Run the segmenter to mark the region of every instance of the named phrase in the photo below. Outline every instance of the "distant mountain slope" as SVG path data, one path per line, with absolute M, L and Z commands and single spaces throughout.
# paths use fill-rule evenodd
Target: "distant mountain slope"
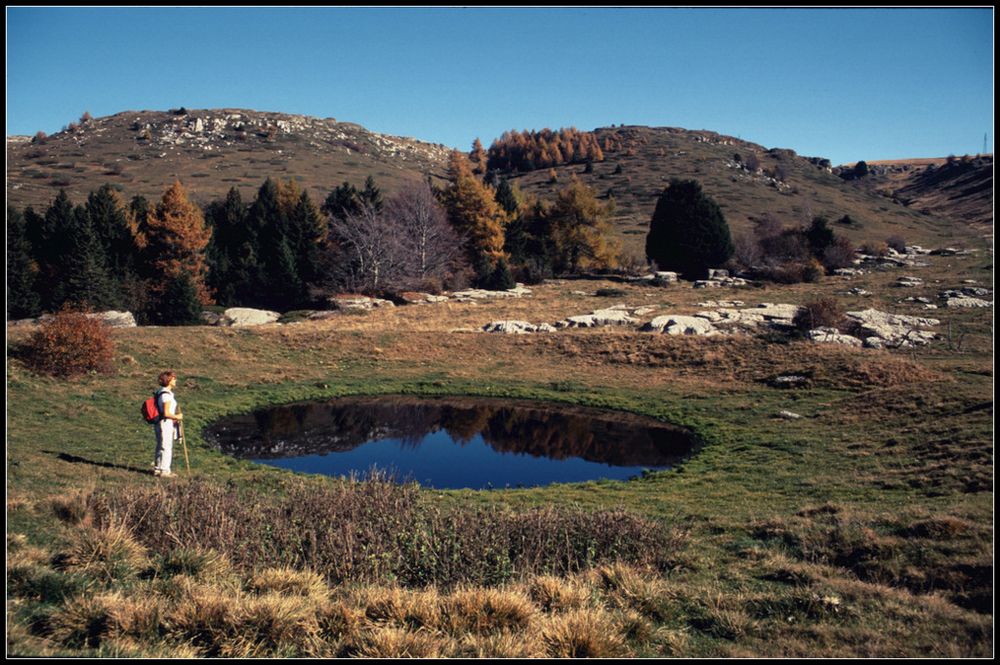
M 359 186 L 370 173 L 384 189 L 392 190 L 407 178 L 444 177 L 449 149 L 444 146 L 371 132 L 356 124 L 304 116 L 234 109 L 180 110 L 170 112 L 132 111 L 90 120 L 38 142 L 26 137 L 7 138 L 7 205 L 46 207 L 63 187 L 74 202 L 82 202 L 88 193 L 107 182 L 119 187 L 128 198 L 139 193 L 154 201 L 178 177 L 200 205 L 224 197 L 229 188 L 236 185 L 248 201 L 267 177 L 297 179 L 318 205 L 332 189 L 346 180 Z

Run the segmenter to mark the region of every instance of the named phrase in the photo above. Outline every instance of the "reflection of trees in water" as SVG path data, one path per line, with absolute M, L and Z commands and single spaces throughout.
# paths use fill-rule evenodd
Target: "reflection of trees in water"
M 352 398 L 320 403 L 283 406 L 225 420 L 212 426 L 208 431 L 225 453 L 258 459 L 299 456 L 351 450 L 369 441 L 389 438 L 398 440 L 407 448 L 417 449 L 426 435 L 442 429 L 457 443 L 465 445 L 479 435 L 495 450 L 507 453 L 520 453 L 553 459 L 577 458 L 619 466 L 669 466 L 692 452 L 693 438 L 685 430 L 627 414 L 612 414 L 575 407 L 533 406 L 467 399 L 451 401 L 424 400 L 403 397 L 399 398 Z

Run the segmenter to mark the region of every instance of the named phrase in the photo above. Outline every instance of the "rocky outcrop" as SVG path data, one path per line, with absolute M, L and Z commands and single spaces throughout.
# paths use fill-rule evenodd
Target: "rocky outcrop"
M 89 314 L 88 317 L 98 319 L 110 327 L 136 327 L 137 325 L 134 315 L 130 312 L 119 312 L 114 310 Z
M 813 341 L 843 344 L 850 346 L 862 347 L 865 343 L 860 339 L 849 335 L 841 334 L 836 328 L 821 327 L 807 332 L 807 338 Z
M 611 325 L 630 325 L 638 323 L 639 320 L 629 315 L 628 311 L 624 309 L 614 308 L 596 310 L 590 314 L 573 316 L 556 323 L 554 327 L 561 328 L 588 328 Z
M 657 317 L 642 327 L 643 331 L 659 332 L 670 335 L 689 335 L 708 336 L 720 334 L 709 320 L 698 316 L 666 315 Z
M 486 300 L 500 298 L 519 298 L 531 295 L 531 290 L 520 283 L 514 289 L 497 291 L 481 289 L 469 289 L 452 293 L 450 298 L 457 302 L 471 302 L 481 300 Z
M 546 323 L 542 323 L 537 325 L 524 321 L 516 320 L 497 320 L 487 324 L 481 329 L 485 332 L 492 332 L 508 334 L 521 334 L 543 332 L 553 332 L 557 329 Z
M 395 307 L 394 303 L 389 300 L 357 295 L 337 295 L 329 298 L 328 301 L 331 307 L 336 310 L 343 311 L 351 310 L 358 311 L 369 311 L 376 308 L 389 307 Z
M 276 323 L 281 316 L 278 312 L 248 308 L 237 308 L 227 308 L 221 315 L 209 312 L 203 313 L 203 320 L 210 325 L 233 327 L 244 327 Z

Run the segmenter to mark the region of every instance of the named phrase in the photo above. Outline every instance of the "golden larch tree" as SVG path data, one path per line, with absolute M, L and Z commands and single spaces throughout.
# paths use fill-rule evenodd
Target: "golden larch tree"
M 452 151 L 449 164 L 449 178 L 451 182 L 442 195 L 442 202 L 447 212 L 448 218 L 454 228 L 465 240 L 467 253 L 472 260 L 480 256 L 485 256 L 493 260 L 503 257 L 504 231 L 508 216 L 496 201 L 494 191 L 475 177 L 468 160 L 461 152 Z
M 617 266 L 620 244 L 612 237 L 611 215 L 614 207 L 612 202 L 603 203 L 597 199 L 593 189 L 583 184 L 574 176 L 570 184 L 560 191 L 548 214 L 552 238 L 556 247 L 557 269 L 576 272 L 584 268 L 604 268 Z
M 146 233 L 146 252 L 156 272 L 165 279 L 154 280 L 154 290 L 165 288 L 166 283 L 184 273 L 191 276 L 200 302 L 211 305 L 212 299 L 205 283 L 207 269 L 205 263 L 205 249 L 211 237 L 211 230 L 207 227 L 201 209 L 189 200 L 187 192 L 179 180 L 166 190 L 154 213 L 149 215 Z

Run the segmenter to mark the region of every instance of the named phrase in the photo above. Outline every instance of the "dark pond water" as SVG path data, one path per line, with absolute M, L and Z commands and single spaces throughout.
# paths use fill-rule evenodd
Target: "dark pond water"
M 625 480 L 648 470 L 666 469 L 689 457 L 699 444 L 690 431 L 646 417 L 620 412 L 531 401 L 472 398 L 419 398 L 404 396 L 346 398 L 280 406 L 217 421 L 206 429 L 206 439 L 228 455 L 297 471 L 335 476 L 362 475 L 376 469 L 393 473 L 401 480 L 414 480 L 427 487 L 454 488 L 526 487 L 600 479 Z

